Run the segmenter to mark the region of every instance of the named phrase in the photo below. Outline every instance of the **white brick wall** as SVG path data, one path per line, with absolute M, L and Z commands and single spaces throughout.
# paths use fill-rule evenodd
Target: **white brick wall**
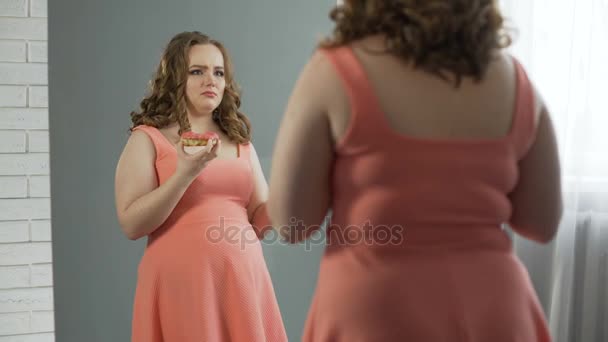
M 50 208 L 48 120 L 47 31 L 47 0 L 0 0 L 0 342 L 45 342 L 54 341 L 53 291 Z
M 25 62 L 27 54 L 26 53 L 26 44 L 24 41 L 10 40 L 0 40 L 0 61 L 9 62 Z

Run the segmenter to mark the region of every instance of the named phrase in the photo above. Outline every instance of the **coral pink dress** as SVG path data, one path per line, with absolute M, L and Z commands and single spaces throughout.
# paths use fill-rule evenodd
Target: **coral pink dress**
M 303 340 L 313 342 L 368 342 L 375 341 L 440 342 L 543 342 L 551 341 L 544 315 L 526 270 L 513 252 L 510 240 L 500 225 L 509 222 L 513 207 L 508 196 L 518 182 L 518 162 L 527 152 L 535 138 L 533 91 L 522 67 L 517 63 L 517 103 L 510 132 L 505 138 L 482 140 L 444 140 L 407 137 L 391 129 L 362 67 L 350 47 L 346 46 L 324 51 L 341 79 L 351 101 L 351 117 L 346 136 L 337 144 L 333 178 L 332 220 L 327 232 L 327 247 L 321 262 L 318 282 L 306 324 Z
M 132 342 L 182 342 L 249 341 L 254 342 L 287 341 L 282 319 L 260 243 L 249 221 L 246 208 L 253 188 L 253 176 L 249 157 L 252 144 L 238 146 L 242 152 L 237 159 L 218 159 L 211 161 L 188 189 L 172 213 L 163 225 L 149 235 L 147 246 L 139 266 L 132 324 Z M 147 133 L 155 145 L 157 158 L 155 163 L 159 184 L 163 184 L 174 172 L 177 159 L 176 150 L 158 129 L 148 126 L 139 126 L 134 129 Z

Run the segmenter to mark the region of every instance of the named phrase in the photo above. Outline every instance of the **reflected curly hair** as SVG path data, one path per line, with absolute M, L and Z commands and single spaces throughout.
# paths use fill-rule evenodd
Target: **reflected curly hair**
M 251 138 L 251 125 L 249 120 L 240 110 L 240 90 L 233 76 L 233 67 L 227 51 L 223 44 L 197 31 L 180 33 L 174 36 L 166 46 L 154 77 L 149 86 L 149 94 L 140 103 L 140 111 L 131 111 L 132 126 L 130 130 L 139 125 L 148 125 L 160 129 L 178 121 L 180 127 L 179 134 L 191 130 L 191 126 L 187 116 L 186 103 L 186 87 L 189 63 L 188 59 L 190 48 L 195 45 L 202 44 L 211 44 L 217 47 L 223 54 L 226 85 L 222 101 L 213 113 L 213 119 L 227 136 L 237 143 L 248 143 Z
M 336 23 L 333 33 L 320 44 L 320 48 L 330 48 L 345 45 L 370 35 L 380 34 L 387 38 L 385 51 L 411 62 L 416 67 L 436 75 L 447 81 L 453 81 L 458 87 L 463 77 L 471 77 L 477 81 L 481 80 L 496 50 L 508 47 L 513 41 L 503 25 L 504 20 L 500 12 L 497 0 L 345 0 L 344 4 L 333 9 L 329 17 Z

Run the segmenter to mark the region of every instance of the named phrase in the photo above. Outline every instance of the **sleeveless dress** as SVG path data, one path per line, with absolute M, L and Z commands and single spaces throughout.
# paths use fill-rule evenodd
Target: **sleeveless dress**
M 327 246 L 321 261 L 317 285 L 306 323 L 302 340 L 310 342 L 370 342 L 375 341 L 446 342 L 548 342 L 550 338 L 544 315 L 526 269 L 514 253 L 511 241 L 501 226 L 510 220 L 513 208 L 508 196 L 518 182 L 518 161 L 526 154 L 535 138 L 534 99 L 531 86 L 521 65 L 516 60 L 517 98 L 510 132 L 502 138 L 458 140 L 409 137 L 392 130 L 363 68 L 350 46 L 322 50 L 337 72 L 350 99 L 351 117 L 346 133 L 336 146 L 332 183 L 332 217 L 326 233 Z
M 249 158 L 253 144 L 239 145 L 240 153 L 237 159 L 216 159 L 210 162 L 189 187 L 167 220 L 156 230 L 149 235 L 146 249 L 139 265 L 132 323 L 132 342 L 153 342 L 252 341 L 256 342 L 277 341 L 288 341 L 260 242 L 249 222 L 246 208 L 253 189 L 252 169 Z M 177 159 L 176 149 L 157 128 L 142 125 L 134 129 L 144 132 L 151 138 L 156 150 L 155 164 L 159 185 L 164 183 L 175 171 Z

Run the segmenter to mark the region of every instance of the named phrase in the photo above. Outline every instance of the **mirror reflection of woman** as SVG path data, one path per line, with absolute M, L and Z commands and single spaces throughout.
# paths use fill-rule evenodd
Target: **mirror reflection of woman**
M 239 93 L 227 51 L 221 43 L 198 32 L 183 32 L 172 38 L 165 50 L 151 85 L 150 94 L 141 101 L 140 111 L 132 113 L 132 132 L 120 158 L 116 172 L 116 204 L 119 221 L 126 236 L 131 240 L 147 237 L 147 246 L 139 265 L 132 323 L 132 342 L 178 341 L 183 342 L 218 341 L 287 341 L 286 334 L 259 240 L 267 230 L 268 222 L 265 205 L 268 190 L 259 160 L 251 140 L 251 126 L 246 116 L 239 111 L 240 102 Z M 190 130 L 197 133 L 214 132 L 220 136 L 198 151 L 186 152 L 179 137 Z
M 550 340 L 545 317 L 527 272 L 513 251 L 511 241 L 500 225 L 507 223 L 521 236 L 544 244 L 556 234 L 562 208 L 558 154 L 549 112 L 519 62 L 503 50 L 511 43 L 495 0 L 346 0 L 331 13 L 336 24 L 333 34 L 325 41 L 304 68 L 292 94 L 276 141 L 271 174 L 268 208 L 274 226 L 290 241 L 299 242 L 315 234 L 330 207 L 333 213 L 326 233 L 327 243 L 305 329 L 304 342 L 390 341 L 545 342 Z

